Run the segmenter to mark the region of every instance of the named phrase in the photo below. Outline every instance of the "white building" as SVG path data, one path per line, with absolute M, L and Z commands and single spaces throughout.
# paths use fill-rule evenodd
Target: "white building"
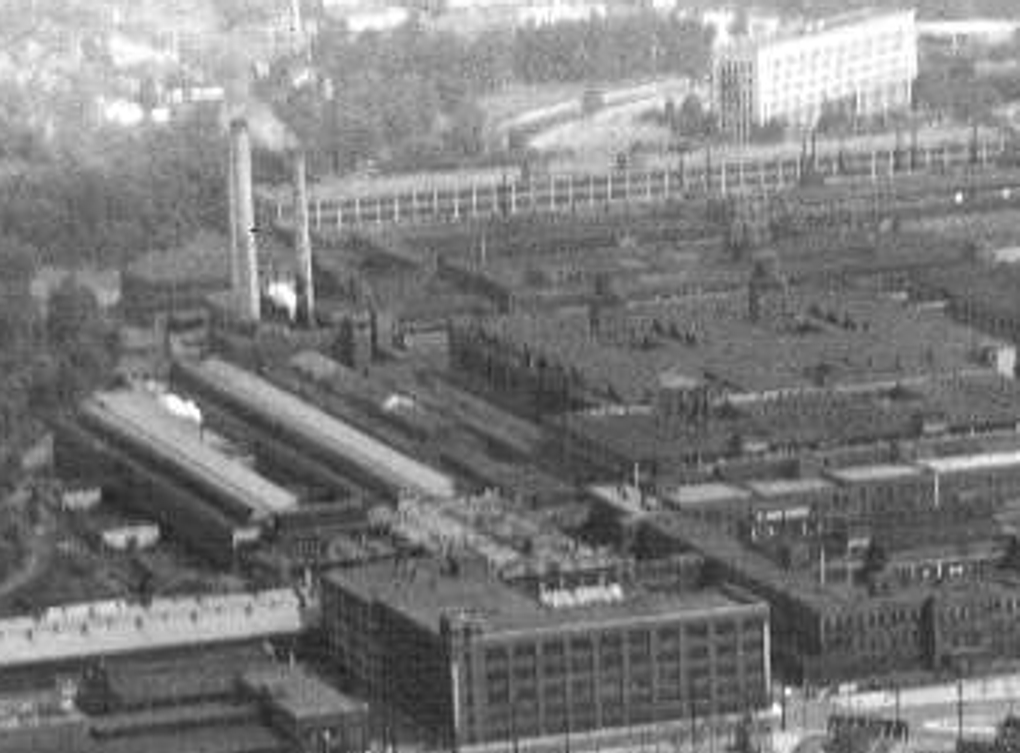
M 498 28 L 516 28 L 528 26 L 543 26 L 562 22 L 583 21 L 593 18 L 604 18 L 614 11 L 626 13 L 638 7 L 630 0 L 444 0 L 434 22 L 436 28 L 466 35 L 471 35 Z
M 993 46 L 1010 43 L 1020 28 L 1020 22 L 1008 19 L 974 18 L 970 19 L 946 20 L 934 20 L 918 22 L 918 35 L 923 39 L 947 41 L 954 49 L 966 46 Z
M 826 107 L 837 107 L 854 116 L 865 117 L 909 107 L 917 71 L 917 35 L 914 10 L 890 11 L 868 10 L 840 16 L 763 39 L 741 39 L 716 51 L 713 62 L 713 97 L 722 130 L 740 139 L 746 138 L 753 126 L 763 125 L 776 118 L 795 126 L 812 127 Z

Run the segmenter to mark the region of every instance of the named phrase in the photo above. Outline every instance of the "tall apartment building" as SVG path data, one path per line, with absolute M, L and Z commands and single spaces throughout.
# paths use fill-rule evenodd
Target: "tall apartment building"
M 810 25 L 795 33 L 782 33 L 767 39 L 743 40 L 717 50 L 713 63 L 713 97 L 723 131 L 736 138 L 745 139 L 753 128 L 778 118 L 796 126 L 813 127 L 826 106 L 836 107 L 861 118 L 909 107 L 913 82 L 917 74 L 917 37 L 914 10 L 879 11 L 869 10 L 840 16 Z

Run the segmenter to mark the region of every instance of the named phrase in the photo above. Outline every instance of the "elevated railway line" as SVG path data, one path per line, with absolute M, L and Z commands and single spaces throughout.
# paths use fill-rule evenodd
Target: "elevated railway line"
M 826 151 L 818 154 L 765 159 L 743 160 L 713 158 L 711 150 L 679 156 L 674 167 L 665 169 L 570 173 L 523 171 L 515 167 L 459 174 L 391 176 L 321 189 L 313 194 L 309 206 L 312 228 L 321 235 L 374 226 L 445 224 L 523 215 L 602 213 L 621 208 L 649 206 L 751 192 L 779 193 L 814 183 L 825 183 L 839 192 L 849 186 L 882 186 L 927 175 L 942 183 L 958 181 L 963 175 L 976 176 L 1014 162 L 1015 145 L 1004 138 L 984 138 L 967 141 L 946 141 L 935 144 L 884 149 Z M 285 194 L 265 190 L 260 197 L 260 222 L 285 229 L 291 224 L 293 211 L 291 200 Z

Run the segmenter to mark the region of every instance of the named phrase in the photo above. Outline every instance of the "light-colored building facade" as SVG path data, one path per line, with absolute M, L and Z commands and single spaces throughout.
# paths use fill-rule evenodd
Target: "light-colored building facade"
M 917 35 L 914 10 L 888 11 L 871 10 L 840 16 L 766 39 L 742 40 L 718 50 L 713 60 L 713 98 L 723 131 L 737 138 L 746 138 L 753 128 L 777 119 L 802 127 L 812 127 L 826 108 L 835 106 L 856 117 L 867 117 L 909 107 L 917 71 Z

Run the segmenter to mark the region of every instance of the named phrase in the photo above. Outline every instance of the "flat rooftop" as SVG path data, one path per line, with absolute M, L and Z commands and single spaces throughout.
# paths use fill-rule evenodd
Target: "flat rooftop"
M 31 738 L 31 748 L 27 750 L 25 738 L 15 738 L 15 742 L 5 741 L 5 735 L 0 730 L 0 753 L 69 753 L 183 753 L 284 753 L 292 748 L 290 743 L 267 726 L 255 721 L 225 721 L 213 721 L 204 726 L 179 725 L 169 730 L 151 731 L 99 739 L 86 735 L 70 736 L 63 732 L 59 725 L 39 728 L 37 734 Z M 194 724 L 196 720 L 186 720 Z
M 901 479 L 905 480 L 918 478 L 922 476 L 921 470 L 914 466 L 898 464 L 875 464 L 877 465 L 858 466 L 835 469 L 826 472 L 826 476 L 839 483 L 849 484 L 864 483 L 874 481 L 887 481 Z
M 722 483 L 705 483 L 684 485 L 676 487 L 663 496 L 663 501 L 672 506 L 680 508 L 721 503 L 746 501 L 751 498 L 751 493 L 747 490 L 734 485 Z
M 747 486 L 755 495 L 767 499 L 800 495 L 807 495 L 832 492 L 835 488 L 823 479 L 815 477 L 806 478 L 748 481 Z
M 274 705 L 283 710 L 295 719 L 319 718 L 359 712 L 367 712 L 367 704 L 344 694 L 302 669 L 276 664 L 245 671 L 240 678 L 241 682 L 253 690 L 266 692 Z
M 546 606 L 494 578 L 482 573 L 463 570 L 457 575 L 446 574 L 440 562 L 431 559 L 414 561 L 407 572 L 397 572 L 393 563 L 374 563 L 361 567 L 330 572 L 326 577 L 328 581 L 340 585 L 366 601 L 379 601 L 402 613 L 425 629 L 438 633 L 442 615 L 469 615 L 479 618 L 488 633 L 532 632 L 546 630 L 585 629 L 594 625 L 629 625 L 644 619 L 655 620 L 663 617 L 696 619 L 716 614 L 743 613 L 750 608 L 766 609 L 764 603 L 753 600 L 742 602 L 713 589 L 681 594 L 669 594 L 635 589 L 616 602 L 564 607 Z
M 621 485 L 606 484 L 589 486 L 586 490 L 599 500 L 607 503 L 612 507 L 628 515 L 638 515 L 648 510 L 648 498 L 633 486 L 629 485 Z
M 289 742 L 270 728 L 260 723 L 251 722 L 242 724 L 220 725 L 142 734 L 108 739 L 89 749 L 89 753 L 138 753 L 142 751 L 149 753 L 179 753 L 185 750 L 191 753 L 264 753 L 268 751 L 285 751 L 289 749 Z

